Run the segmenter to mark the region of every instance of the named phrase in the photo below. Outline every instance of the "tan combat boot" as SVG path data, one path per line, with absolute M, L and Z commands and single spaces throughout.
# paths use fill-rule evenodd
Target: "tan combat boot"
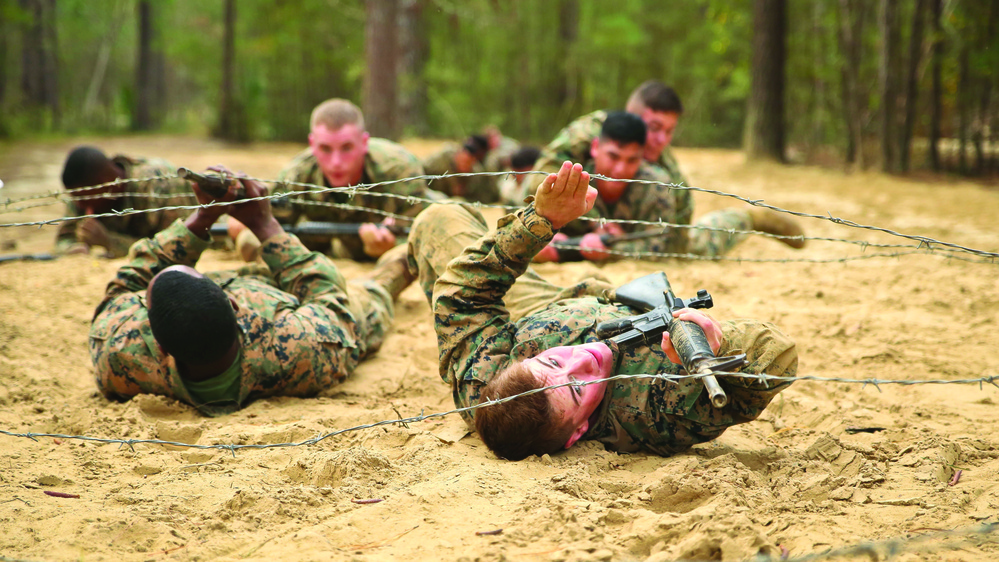
M 408 264 L 408 244 L 400 244 L 387 252 L 380 257 L 375 268 L 367 277 L 380 284 L 388 290 L 394 299 L 415 280 L 416 276 L 411 273 Z
M 803 239 L 804 234 L 803 230 L 796 219 L 789 215 L 773 211 L 769 209 L 754 207 L 748 211 L 753 221 L 753 230 L 775 235 L 800 238 L 776 238 L 780 241 L 795 249 L 802 249 L 807 242 Z
M 235 243 L 235 247 L 237 252 L 245 262 L 255 262 L 260 256 L 261 243 L 253 233 L 248 228 L 243 230 L 236 236 Z

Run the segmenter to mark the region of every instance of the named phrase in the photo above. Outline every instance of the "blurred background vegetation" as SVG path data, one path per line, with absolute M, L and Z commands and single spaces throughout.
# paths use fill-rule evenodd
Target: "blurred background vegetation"
M 572 119 L 597 108 L 622 108 L 631 89 L 648 78 L 660 79 L 678 90 L 686 109 L 675 143 L 686 146 L 741 147 L 751 143 L 754 108 L 779 106 L 760 122 L 779 138 L 762 152 L 775 158 L 881 168 L 891 172 L 933 168 L 980 175 L 999 172 L 997 153 L 999 52 L 999 0 L 588 0 L 0 0 L 0 138 L 148 131 L 208 134 L 232 140 L 305 140 L 311 108 L 328 97 L 349 97 L 365 109 L 372 132 L 381 136 L 462 137 L 491 124 L 521 141 L 544 143 Z M 768 92 L 771 106 L 758 105 Z

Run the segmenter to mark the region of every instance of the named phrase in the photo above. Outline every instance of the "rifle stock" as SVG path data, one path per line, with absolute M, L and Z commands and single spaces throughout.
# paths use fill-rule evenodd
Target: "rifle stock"
M 37 254 L 22 254 L 0 255 L 0 264 L 18 261 L 50 261 L 56 259 L 56 256 L 46 253 L 39 253 Z

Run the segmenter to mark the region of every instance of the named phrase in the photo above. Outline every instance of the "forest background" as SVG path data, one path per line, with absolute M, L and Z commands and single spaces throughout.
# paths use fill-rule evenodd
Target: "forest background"
M 686 108 L 676 143 L 684 146 L 743 147 L 756 156 L 903 172 L 930 169 L 982 176 L 998 174 L 999 87 L 999 0 L 824 0 L 789 2 L 782 0 L 464 0 L 303 0 L 299 1 L 171 0 L 0 0 L 0 139 L 146 131 L 210 135 L 235 141 L 278 140 L 305 141 L 311 107 L 332 96 L 353 99 L 365 110 L 372 133 L 378 136 L 458 138 L 492 125 L 523 141 L 543 144 L 572 119 L 597 108 L 622 108 L 629 92 L 642 81 L 655 77 L 675 87 Z

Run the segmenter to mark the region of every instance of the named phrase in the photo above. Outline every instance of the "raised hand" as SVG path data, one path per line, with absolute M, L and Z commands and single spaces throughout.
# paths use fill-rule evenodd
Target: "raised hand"
M 680 320 L 693 322 L 699 326 L 704 332 L 712 353 L 717 354 L 722 344 L 723 338 L 723 333 L 720 324 L 712 317 L 701 311 L 689 308 L 684 308 L 673 312 L 673 317 Z M 683 364 L 673 345 L 668 332 L 664 332 L 661 346 L 670 361 L 676 364 Z
M 364 251 L 368 256 L 376 258 L 380 256 L 395 246 L 396 242 L 396 236 L 385 226 L 372 223 L 364 223 L 359 228 L 358 234 L 362 241 Z
M 565 161 L 557 174 L 549 174 L 538 187 L 534 203 L 537 214 L 549 220 L 553 228 L 557 230 L 586 213 L 592 208 L 597 196 L 597 190 L 589 185 L 589 173 L 582 170 L 582 165 Z

